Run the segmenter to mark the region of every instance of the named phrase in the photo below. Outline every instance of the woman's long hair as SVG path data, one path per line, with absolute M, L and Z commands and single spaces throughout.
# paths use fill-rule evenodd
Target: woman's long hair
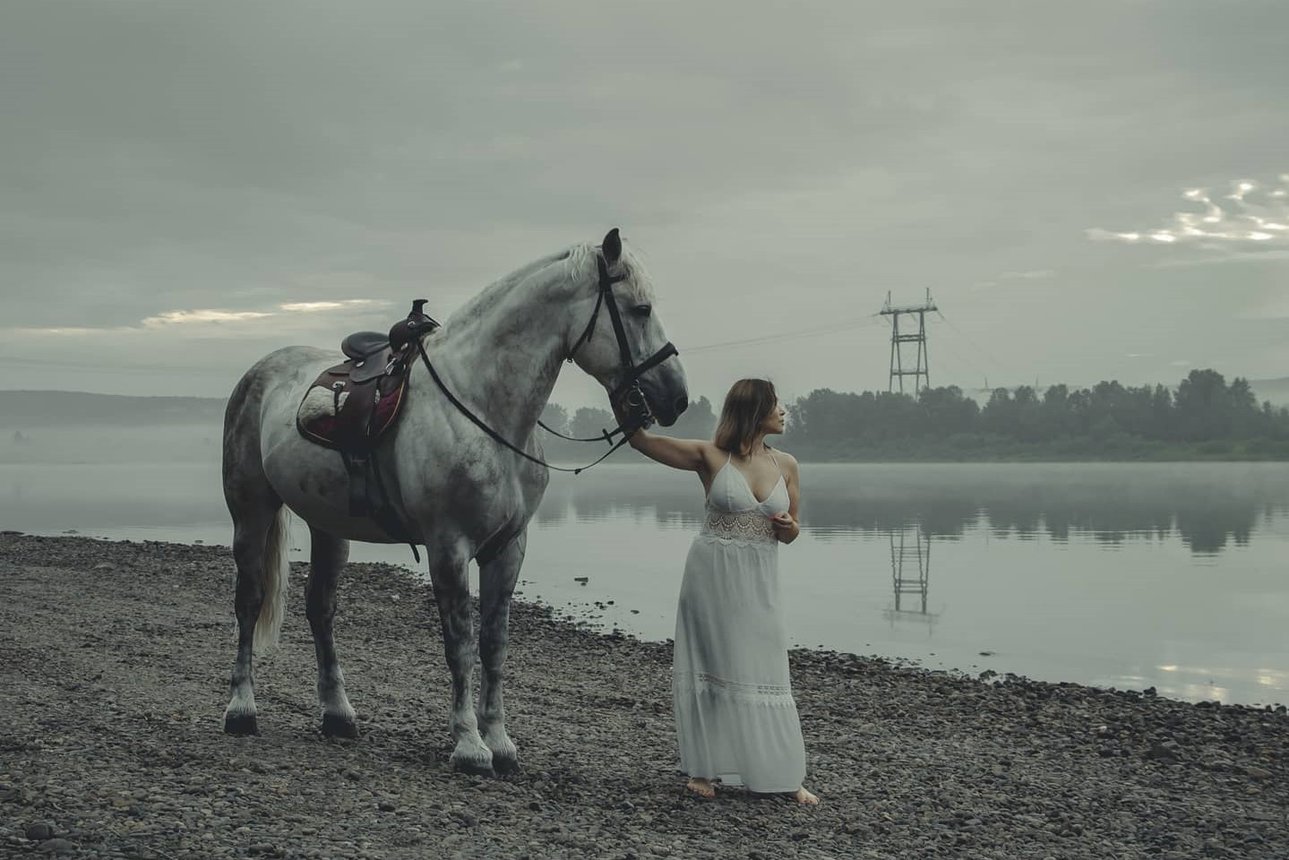
M 732 385 L 726 396 L 715 433 L 714 441 L 718 448 L 733 453 L 742 453 L 751 446 L 766 418 L 770 416 L 778 402 L 776 390 L 770 381 L 762 379 L 742 379 Z

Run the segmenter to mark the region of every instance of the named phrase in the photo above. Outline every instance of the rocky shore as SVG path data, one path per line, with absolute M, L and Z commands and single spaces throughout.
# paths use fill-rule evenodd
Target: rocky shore
M 1280 710 L 1187 704 L 1145 695 L 1003 677 L 976 679 L 828 652 L 794 652 L 791 661 L 818 808 L 731 790 L 708 802 L 686 795 L 676 765 L 669 693 L 670 646 L 591 632 L 553 617 L 547 607 L 515 604 L 508 684 L 509 729 L 520 749 L 521 773 L 497 780 L 459 775 L 448 769 L 448 690 L 436 612 L 426 586 L 393 566 L 354 564 L 341 585 L 336 639 L 364 736 L 355 741 L 324 740 L 316 728 L 313 652 L 301 596 L 308 564 L 292 565 L 292 600 L 280 650 L 257 661 L 261 736 L 235 739 L 220 732 L 234 641 L 231 557 L 223 548 L 7 535 L 0 544 L 0 857 L 607 857 L 1284 858 L 1289 856 L 1289 718 Z

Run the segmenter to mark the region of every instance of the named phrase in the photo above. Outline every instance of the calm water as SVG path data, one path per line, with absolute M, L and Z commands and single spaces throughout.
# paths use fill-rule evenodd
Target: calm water
M 1289 702 L 1289 464 L 811 465 L 803 468 L 805 532 L 780 553 L 790 635 L 800 645 L 911 659 L 929 667 L 1006 672 L 1125 688 L 1157 687 L 1162 695 L 1250 703 Z M 697 477 L 650 466 L 611 465 L 576 478 L 556 476 L 532 531 L 520 593 L 600 624 L 655 639 L 670 637 L 683 560 L 702 507 Z M 230 532 L 214 462 L 190 459 L 169 464 L 0 463 L 0 527 L 53 535 L 71 529 L 92 536 L 227 544 Z M 353 558 L 413 564 L 407 548 L 355 546 Z M 296 524 L 295 556 L 303 559 L 308 536 Z

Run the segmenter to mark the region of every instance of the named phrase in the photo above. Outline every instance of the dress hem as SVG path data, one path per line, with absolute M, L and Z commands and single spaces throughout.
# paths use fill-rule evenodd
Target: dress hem
M 712 776 L 701 775 L 685 771 L 682 767 L 680 773 L 690 779 L 702 779 L 725 786 L 733 788 L 741 788 L 756 794 L 793 794 L 804 786 L 804 781 L 798 782 L 795 786 L 788 788 L 778 788 L 752 787 L 745 783 L 737 773 L 727 772 Z

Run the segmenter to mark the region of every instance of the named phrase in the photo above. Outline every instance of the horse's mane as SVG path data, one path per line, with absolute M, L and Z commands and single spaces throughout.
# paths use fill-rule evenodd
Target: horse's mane
M 616 289 L 618 295 L 633 303 L 651 303 L 656 299 L 652 280 L 641 256 L 625 244 L 619 263 L 627 277 Z M 564 257 L 571 277 L 585 275 L 598 282 L 596 260 L 599 247 L 588 242 L 571 247 L 566 252 Z
M 481 313 L 500 300 L 501 296 L 538 272 L 553 266 L 562 266 L 563 275 L 570 279 L 587 279 L 592 285 L 598 282 L 597 266 L 598 246 L 591 243 L 581 243 L 531 262 L 486 287 L 454 312 L 445 323 L 444 329 L 451 328 L 454 321 L 459 325 L 478 318 Z M 652 280 L 639 254 L 624 245 L 619 264 L 627 275 L 626 279 L 615 286 L 615 291 L 621 300 L 635 304 L 653 303 L 655 295 Z

